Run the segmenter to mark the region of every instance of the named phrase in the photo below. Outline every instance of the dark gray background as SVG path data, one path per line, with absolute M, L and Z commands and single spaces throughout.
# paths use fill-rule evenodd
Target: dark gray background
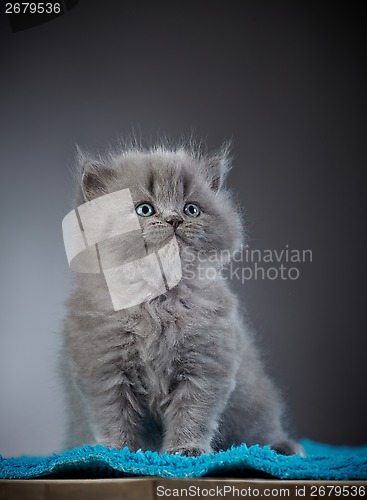
M 55 372 L 60 329 L 70 277 L 61 236 L 61 220 L 70 208 L 73 185 L 71 173 L 75 143 L 100 151 L 133 131 L 148 141 L 164 133 L 171 139 L 192 133 L 215 148 L 227 137 L 234 140 L 235 165 L 229 181 L 245 210 L 253 248 L 281 249 L 285 247 L 313 250 L 313 263 L 302 264 L 298 281 L 256 280 L 237 285 L 259 338 L 268 368 L 285 392 L 296 435 L 336 444 L 358 444 L 367 442 L 365 306 L 366 296 L 365 231 L 365 91 L 362 13 L 355 7 L 338 7 L 335 2 L 321 6 L 311 2 L 135 2 L 81 0 L 68 14 L 46 24 L 13 34 L 4 13 L 0 18 L 1 81 L 0 282 L 0 454 L 47 453 L 61 448 L 65 418 L 61 391 Z

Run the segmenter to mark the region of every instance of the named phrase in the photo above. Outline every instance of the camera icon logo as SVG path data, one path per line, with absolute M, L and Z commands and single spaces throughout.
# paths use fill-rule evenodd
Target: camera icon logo
M 114 310 L 117 311 L 137 305 L 155 298 L 176 286 L 182 278 L 182 270 L 178 244 L 175 236 L 167 243 L 157 250 L 150 252 L 144 238 L 139 221 L 129 189 L 125 189 L 104 195 L 80 205 L 65 216 L 62 222 L 62 226 L 65 249 L 68 262 L 71 269 L 80 273 L 103 274 L 108 288 Z

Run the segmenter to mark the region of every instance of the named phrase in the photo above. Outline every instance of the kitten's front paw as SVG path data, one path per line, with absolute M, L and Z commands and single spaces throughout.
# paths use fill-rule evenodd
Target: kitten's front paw
M 302 446 L 294 441 L 290 439 L 288 439 L 270 446 L 272 447 L 271 448 L 278 453 L 285 455 L 293 455 L 298 454 L 303 457 L 305 456 L 305 452 Z
M 213 450 L 206 450 L 202 448 L 196 447 L 179 447 L 177 448 L 172 448 L 166 449 L 162 452 L 168 452 L 166 453 L 172 454 L 179 453 L 180 455 L 187 456 L 197 457 L 205 453 L 209 453 Z

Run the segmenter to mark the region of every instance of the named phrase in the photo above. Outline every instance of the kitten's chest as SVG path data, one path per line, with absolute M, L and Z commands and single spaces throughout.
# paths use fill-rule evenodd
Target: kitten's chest
M 151 309 L 147 311 L 146 317 L 142 320 L 137 337 L 136 347 L 143 375 L 144 386 L 151 401 L 159 399 L 168 394 L 182 363 L 182 358 L 185 348 L 186 326 L 186 322 L 179 308 L 175 310 L 172 308 L 160 309 L 157 312 Z

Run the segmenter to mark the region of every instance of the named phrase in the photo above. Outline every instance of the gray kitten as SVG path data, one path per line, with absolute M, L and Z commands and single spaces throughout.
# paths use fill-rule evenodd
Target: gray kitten
M 131 147 L 98 161 L 80 155 L 80 178 L 77 205 L 114 191 L 129 188 L 138 213 L 144 240 L 149 251 L 153 251 L 175 235 L 180 249 L 183 276 L 178 285 L 158 297 L 144 303 L 118 311 L 113 310 L 103 274 L 75 274 L 75 285 L 68 302 L 68 314 L 65 322 L 62 367 L 68 401 L 69 428 L 67 446 L 73 446 L 99 443 L 108 447 L 151 450 L 195 456 L 245 443 L 267 445 L 284 454 L 300 453 L 301 447 L 289 438 L 282 425 L 282 406 L 277 391 L 265 373 L 251 334 L 241 318 L 236 297 L 220 274 L 230 255 L 240 248 L 243 238 L 241 218 L 229 192 L 222 186 L 230 165 L 227 146 L 214 154 L 203 153 L 193 146 L 159 147 L 146 150 L 140 147 Z M 202 259 L 203 255 L 214 250 L 219 254 L 216 261 Z M 115 245 L 110 251 L 119 253 L 119 246 Z

